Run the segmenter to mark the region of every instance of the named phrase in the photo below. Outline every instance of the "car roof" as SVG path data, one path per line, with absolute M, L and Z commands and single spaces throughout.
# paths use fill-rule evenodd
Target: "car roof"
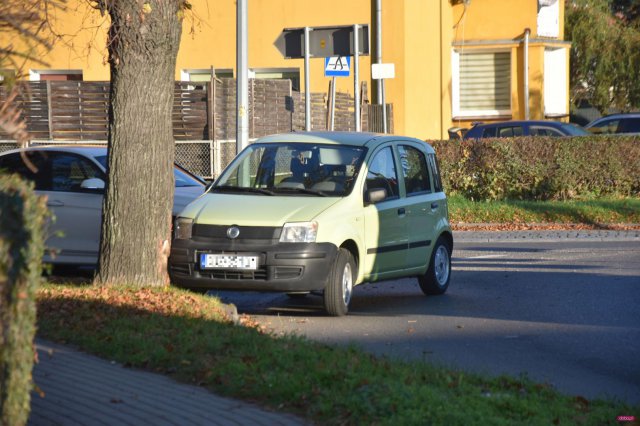
M 104 145 L 91 145 L 61 144 L 59 145 L 39 145 L 31 146 L 26 148 L 9 150 L 1 153 L 0 154 L 1 155 L 24 151 L 55 151 L 81 154 L 94 157 L 106 155 L 107 153 L 107 147 Z
M 429 144 L 422 140 L 404 136 L 390 135 L 365 132 L 329 131 L 313 131 L 311 132 L 295 132 L 271 135 L 257 139 L 254 143 L 278 143 L 285 142 L 331 144 L 338 144 L 355 146 L 368 147 L 389 141 L 409 141 L 424 144 L 429 151 Z
M 596 119 L 592 120 L 587 126 L 588 126 L 598 121 L 605 119 L 627 118 L 640 118 L 640 112 L 633 112 L 629 113 L 618 113 L 606 115 Z
M 542 125 L 561 126 L 569 123 L 563 123 L 551 120 L 511 120 L 507 121 L 486 123 L 479 122 L 474 125 L 476 126 L 483 126 L 504 125 Z

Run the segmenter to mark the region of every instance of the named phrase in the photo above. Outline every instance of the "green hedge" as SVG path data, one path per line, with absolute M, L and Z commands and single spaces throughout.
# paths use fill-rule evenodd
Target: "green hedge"
M 523 199 L 534 200 L 585 198 L 603 196 L 640 196 L 640 137 L 592 136 L 594 137 L 564 138 L 528 137 L 495 139 L 428 141 L 435 149 L 439 159 L 445 190 L 451 195 L 462 195 L 471 200 Z
M 35 195 L 32 186 L 14 176 L 0 176 L 0 424 L 9 425 L 25 425 L 28 419 L 30 410 L 30 393 L 32 386 L 32 371 L 34 356 L 33 340 L 35 333 L 35 321 L 36 317 L 35 296 L 42 274 L 42 258 L 44 247 L 44 222 L 47 210 L 45 200 Z

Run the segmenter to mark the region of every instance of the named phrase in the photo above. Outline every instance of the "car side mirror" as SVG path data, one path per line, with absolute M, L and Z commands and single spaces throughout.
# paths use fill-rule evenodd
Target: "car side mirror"
M 96 178 L 89 178 L 91 179 L 86 179 L 82 181 L 80 186 L 82 189 L 97 190 L 103 190 L 105 187 L 105 183 L 102 179 Z
M 367 203 L 370 204 L 375 204 L 380 202 L 386 199 L 387 197 L 387 193 L 386 189 L 382 188 L 373 188 L 375 189 L 368 190 L 367 193 Z

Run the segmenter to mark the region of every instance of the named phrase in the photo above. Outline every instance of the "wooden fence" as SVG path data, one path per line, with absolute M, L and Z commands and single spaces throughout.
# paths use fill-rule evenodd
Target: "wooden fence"
M 40 81 L 25 83 L 23 92 L 15 101 L 27 124 L 27 128 L 33 139 L 48 140 L 107 140 L 109 98 L 109 82 L 69 81 Z M 175 82 L 173 120 L 174 137 L 176 141 L 195 140 L 234 140 L 236 135 L 236 84 L 234 79 L 223 79 L 213 82 Z M 249 138 L 255 138 L 270 134 L 304 129 L 304 107 L 305 93 L 292 91 L 290 80 L 273 80 L 251 79 L 249 86 Z M 355 130 L 352 96 L 339 92 L 336 96 L 335 130 Z M 328 95 L 323 93 L 312 93 L 312 130 L 326 130 L 328 126 Z M 361 111 L 361 127 L 363 131 L 369 130 L 369 110 L 365 95 Z M 0 105 L 7 100 L 7 88 L 0 85 Z M 0 132 L 0 139 L 7 139 L 7 135 Z M 381 131 L 381 126 L 376 125 L 375 131 Z

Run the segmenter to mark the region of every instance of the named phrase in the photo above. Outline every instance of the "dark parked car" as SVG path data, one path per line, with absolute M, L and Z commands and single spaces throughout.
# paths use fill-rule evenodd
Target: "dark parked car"
M 640 112 L 635 113 L 613 114 L 595 120 L 585 126 L 588 131 L 594 134 L 617 134 L 640 135 Z
M 589 133 L 580 127 L 573 124 L 554 121 L 538 120 L 525 120 L 521 121 L 510 121 L 495 123 L 477 123 L 463 135 L 463 139 L 495 138 L 523 136 L 555 136 L 560 137 L 589 135 Z

